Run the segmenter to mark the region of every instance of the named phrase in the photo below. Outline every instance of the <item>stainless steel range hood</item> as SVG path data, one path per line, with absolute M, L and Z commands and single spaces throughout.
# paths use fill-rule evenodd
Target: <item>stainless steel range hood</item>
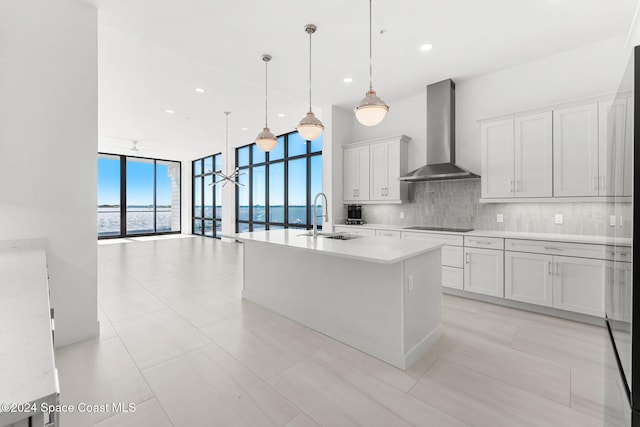
M 411 182 L 418 181 L 465 179 L 472 179 L 479 178 L 479 176 L 455 164 L 455 83 L 450 79 L 427 86 L 427 154 L 428 164 L 410 172 L 398 179 Z

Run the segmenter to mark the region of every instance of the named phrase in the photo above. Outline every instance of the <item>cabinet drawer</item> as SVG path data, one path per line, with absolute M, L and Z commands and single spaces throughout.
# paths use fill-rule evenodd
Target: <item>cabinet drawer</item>
M 481 248 L 490 249 L 497 249 L 501 250 L 504 249 L 504 239 L 502 238 L 485 237 L 477 236 L 464 236 L 464 246 L 467 247 Z
M 446 266 L 442 266 L 442 286 L 450 288 L 458 289 L 462 290 L 464 282 L 464 270 L 461 268 L 455 268 Z
M 602 259 L 606 259 L 606 248 L 605 245 L 546 241 L 524 240 L 507 239 L 505 245 L 506 250 L 524 252 L 547 254 L 586 258 Z
M 402 238 L 418 240 L 424 240 L 431 241 L 453 246 L 463 246 L 463 236 L 459 235 L 449 234 L 425 233 L 403 231 L 401 234 Z
M 401 238 L 401 233 L 400 231 L 392 230 L 382 230 L 378 229 L 376 230 L 375 231 L 375 236 L 380 237 Z
M 442 248 L 442 265 L 452 267 L 463 268 L 464 258 L 464 251 L 463 247 L 457 246 L 451 246 L 447 245 Z
M 610 246 L 606 246 L 606 259 L 609 260 L 625 262 L 632 262 L 632 252 L 631 247 L 617 246 L 618 247 Z

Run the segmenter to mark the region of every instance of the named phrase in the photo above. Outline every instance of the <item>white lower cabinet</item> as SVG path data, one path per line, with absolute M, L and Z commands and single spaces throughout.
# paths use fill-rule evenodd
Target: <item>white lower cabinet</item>
M 605 312 L 605 292 L 612 294 L 619 294 L 624 291 L 624 262 L 614 262 L 607 259 L 615 259 L 617 251 L 608 251 L 605 245 L 546 241 L 507 239 L 505 245 L 505 298 L 594 316 L 603 317 Z
M 558 256 L 554 256 L 554 307 L 567 310 L 602 317 L 604 316 L 604 295 L 606 271 L 606 261 L 602 260 Z
M 606 269 L 605 294 L 606 313 L 609 318 L 626 322 L 631 322 L 632 281 L 631 268 L 631 263 L 627 262 L 608 262 Z
M 464 248 L 464 255 L 465 262 L 464 267 L 464 290 L 502 298 L 504 295 L 504 259 L 502 250 L 471 248 Z
M 450 288 L 463 290 L 464 286 L 464 269 L 460 268 L 451 267 L 443 265 L 442 268 L 442 286 Z
M 509 299 L 519 301 L 551 307 L 553 306 L 553 275 L 552 267 L 553 257 L 550 255 L 527 253 L 511 252 L 507 251 L 505 254 L 505 299 Z
M 463 262 L 464 253 L 463 246 L 463 236 L 460 235 L 450 234 L 424 233 L 407 231 L 403 231 L 400 236 L 404 239 L 423 240 L 446 244 L 442 248 L 442 286 L 444 287 L 462 290 L 464 283 L 463 279 L 464 275 Z

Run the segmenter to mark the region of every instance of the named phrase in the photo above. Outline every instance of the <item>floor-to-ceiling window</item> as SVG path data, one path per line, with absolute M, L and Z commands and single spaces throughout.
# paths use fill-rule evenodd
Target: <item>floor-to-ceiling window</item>
M 176 233 L 181 231 L 181 162 L 108 154 L 98 154 L 98 238 Z
M 311 228 L 313 222 L 311 208 L 314 195 L 322 190 L 322 137 L 312 141 L 306 141 L 296 131 L 279 137 L 277 147 L 268 153 L 263 152 L 255 143 L 236 149 L 236 163 L 240 170 L 239 182 L 245 185 L 236 188 L 236 228 L 237 232 L 287 228 Z
M 209 237 L 221 238 L 222 226 L 222 190 L 223 182 L 215 184 L 217 179 L 216 172 L 221 172 L 222 168 L 222 153 L 206 157 L 193 161 L 193 208 L 192 210 L 193 234 L 202 235 Z

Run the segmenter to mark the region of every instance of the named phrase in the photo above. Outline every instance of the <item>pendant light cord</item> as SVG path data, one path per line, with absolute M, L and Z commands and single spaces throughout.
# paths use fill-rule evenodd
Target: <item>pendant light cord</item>
M 309 112 L 312 112 L 312 102 L 311 98 L 312 92 L 312 42 L 311 40 L 312 36 L 312 31 L 308 31 L 309 37 Z
M 268 61 L 265 60 L 265 128 L 268 128 L 267 120 L 268 110 L 268 94 L 267 89 L 268 75 L 267 73 Z
M 370 87 L 370 92 L 372 89 L 372 0 L 369 0 L 369 45 L 370 43 L 369 50 L 369 55 Z
M 228 124 L 230 111 L 225 111 L 224 113 L 226 116 L 226 133 L 225 137 L 226 141 L 226 151 L 225 156 L 227 156 L 228 158 L 229 148 L 229 129 Z M 227 166 L 225 169 L 228 169 L 228 163 Z

